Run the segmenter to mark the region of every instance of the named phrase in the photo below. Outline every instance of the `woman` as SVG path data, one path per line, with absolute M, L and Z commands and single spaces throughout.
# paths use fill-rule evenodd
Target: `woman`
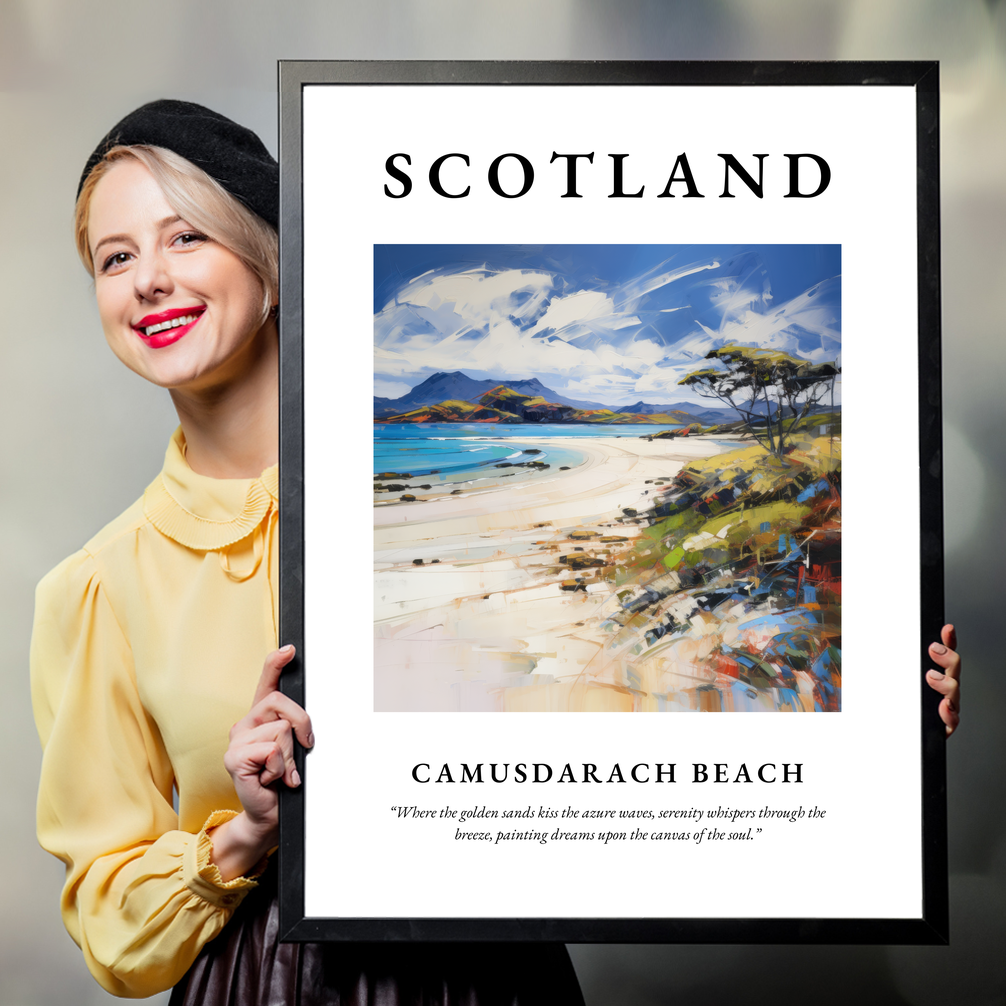
M 132 112 L 107 135 L 86 165 L 78 196 L 75 233 L 81 258 L 92 275 L 106 339 L 126 367 L 170 392 L 181 422 L 168 447 L 164 468 L 139 501 L 47 576 L 39 586 L 32 649 L 33 702 L 44 753 L 38 810 L 39 841 L 67 865 L 61 910 L 96 980 L 117 996 L 147 996 L 176 985 L 172 1003 L 381 1003 L 577 1004 L 583 1001 L 564 947 L 538 944 L 524 947 L 397 945 L 279 945 L 270 854 L 277 841 L 277 785 L 299 786 L 292 738 L 313 745 L 309 716 L 277 690 L 278 677 L 294 651 L 276 647 L 278 363 L 277 328 L 277 166 L 255 134 L 198 105 L 162 100 Z M 958 659 L 950 626 L 930 653 L 947 675 L 929 672 L 949 734 L 957 724 Z
M 87 163 L 78 192 L 76 234 L 79 254 L 92 276 L 106 340 L 126 367 L 170 392 L 180 419 L 161 472 L 139 500 L 45 578 L 38 589 L 32 648 L 33 703 L 44 752 L 38 809 L 39 842 L 67 865 L 62 902 L 63 919 L 99 984 L 118 996 L 147 996 L 175 985 L 172 1003 L 339 1003 L 349 1001 L 583 1004 L 570 961 L 562 945 L 533 945 L 514 953 L 490 946 L 278 945 L 271 851 L 277 843 L 277 785 L 299 786 L 292 740 L 312 746 L 310 717 L 276 689 L 280 673 L 294 654 L 291 646 L 276 650 L 278 388 L 277 271 L 278 172 L 276 164 L 254 133 L 198 105 L 164 100 L 140 108 L 113 127 Z

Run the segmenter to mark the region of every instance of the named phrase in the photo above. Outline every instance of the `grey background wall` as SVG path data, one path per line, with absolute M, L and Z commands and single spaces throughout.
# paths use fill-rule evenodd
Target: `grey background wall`
M 275 61 L 280 58 L 442 58 L 941 59 L 943 88 L 943 229 L 948 617 L 958 624 L 967 658 L 964 727 L 950 745 L 949 788 L 953 946 L 946 948 L 573 947 L 588 1004 L 841 1002 L 988 1005 L 1006 1002 L 1006 782 L 1004 778 L 1003 589 L 1004 383 L 1003 296 L 1006 278 L 1006 4 L 991 0 L 517 0 L 490 4 L 467 0 L 300 0 L 283 4 L 275 0 L 4 0 L 0 7 L 0 304 L 0 685 L 5 712 L 0 730 L 3 826 L 0 832 L 0 1006 L 101 1003 L 109 999 L 92 981 L 58 918 L 61 867 L 36 847 L 32 818 L 40 751 L 30 715 L 27 664 L 33 586 L 42 574 L 136 498 L 158 469 L 174 419 L 167 396 L 128 373 L 105 348 L 88 281 L 73 252 L 70 223 L 77 176 L 95 141 L 125 112 L 146 100 L 170 95 L 204 102 L 255 128 L 276 149 Z M 786 854 L 812 883 L 814 851 L 793 849 Z

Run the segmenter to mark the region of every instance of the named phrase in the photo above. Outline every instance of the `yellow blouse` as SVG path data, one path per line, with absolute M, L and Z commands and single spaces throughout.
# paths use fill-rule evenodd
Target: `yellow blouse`
M 209 858 L 211 846 L 206 830 L 236 814 L 241 807 L 223 762 L 230 727 L 248 712 L 265 655 L 276 646 L 278 585 L 277 526 L 278 468 L 272 467 L 255 480 L 218 480 L 194 474 L 184 459 L 184 440 L 179 429 L 171 439 L 163 469 L 138 502 L 45 577 L 38 586 L 31 654 L 32 695 L 36 722 L 44 750 L 37 814 L 39 842 L 67 865 L 61 903 L 65 926 L 83 951 L 89 969 L 103 988 L 119 996 L 144 997 L 171 987 L 183 976 L 204 944 L 217 935 L 255 881 L 242 877 L 225 883 Z

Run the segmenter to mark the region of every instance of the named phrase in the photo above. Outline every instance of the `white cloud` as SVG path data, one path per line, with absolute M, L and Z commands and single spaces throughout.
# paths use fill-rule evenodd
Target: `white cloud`
M 532 336 L 551 329 L 561 336 L 562 330 L 571 325 L 582 328 L 575 323 L 593 321 L 603 326 L 604 322 L 614 318 L 614 306 L 610 298 L 596 290 L 582 290 L 568 296 L 554 298 L 531 331 Z M 620 328 L 633 323 L 637 319 L 621 319 Z
M 835 359 L 840 351 L 840 278 L 824 282 L 783 304 L 775 304 L 758 256 L 740 255 L 725 275 L 722 262 L 712 259 L 669 267 L 669 262 L 620 284 L 576 284 L 562 273 L 541 269 L 493 268 L 488 264 L 455 272 L 432 270 L 406 284 L 375 316 L 375 372 L 386 386 L 412 385 L 434 372 L 459 370 L 503 379 L 536 377 L 553 389 L 572 398 L 624 405 L 640 399 L 655 402 L 698 400 L 691 391 L 676 385 L 711 349 L 729 342 L 762 345 L 818 360 Z
M 375 379 L 374 386 L 374 396 L 379 397 L 383 397 L 392 399 L 404 396 L 411 390 L 412 385 L 402 382 L 395 382 L 378 379 Z
M 691 264 L 674 270 L 664 271 L 659 267 L 648 272 L 624 285 L 623 290 L 627 302 L 636 303 L 645 296 L 684 278 L 709 270 L 718 269 L 721 264 L 716 258 L 704 262 Z
M 738 311 L 735 317 L 726 314 L 716 334 L 718 342 L 736 342 L 758 345 L 800 355 L 815 361 L 834 360 L 841 344 L 840 319 L 838 309 L 838 298 L 840 291 L 840 279 L 834 278 L 820 283 L 789 301 L 786 305 L 768 313 L 760 313 L 750 309 Z M 811 336 L 817 345 L 807 345 Z

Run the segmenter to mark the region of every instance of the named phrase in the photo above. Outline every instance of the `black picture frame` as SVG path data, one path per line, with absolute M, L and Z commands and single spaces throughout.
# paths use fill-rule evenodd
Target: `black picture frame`
M 948 905 L 944 729 L 937 713 L 939 697 L 924 684 L 928 642 L 937 639 L 944 619 L 940 343 L 939 78 L 936 62 L 527 62 L 281 61 L 279 68 L 281 195 L 280 219 L 281 447 L 281 562 L 280 641 L 298 646 L 298 656 L 283 675 L 283 691 L 311 711 L 309 672 L 311 653 L 304 647 L 304 571 L 311 559 L 304 547 L 304 431 L 302 137 L 302 97 L 305 86 L 416 84 L 445 86 L 598 85 L 793 87 L 802 85 L 880 88 L 895 86 L 914 88 L 916 110 L 919 446 L 921 610 L 921 636 L 912 645 L 917 649 L 922 713 L 919 753 L 922 769 L 922 816 L 918 831 L 923 863 L 923 902 L 919 918 L 446 918 L 312 917 L 305 914 L 305 807 L 311 796 L 311 762 L 300 749 L 296 755 L 304 786 L 282 792 L 279 860 L 281 932 L 286 941 L 524 941 L 682 943 L 940 944 L 948 941 Z

